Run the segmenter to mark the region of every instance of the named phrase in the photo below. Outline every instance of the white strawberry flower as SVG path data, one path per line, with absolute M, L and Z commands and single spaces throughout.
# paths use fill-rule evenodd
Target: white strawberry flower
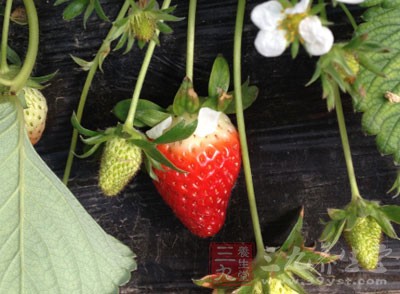
M 323 26 L 319 18 L 315 16 L 308 15 L 310 0 L 302 0 L 292 7 L 284 9 L 280 2 L 275 0 L 272 0 L 256 6 L 251 13 L 251 18 L 253 22 L 260 30 L 255 40 L 255 46 L 258 52 L 264 56 L 269 57 L 275 57 L 281 55 L 292 41 L 293 42 L 297 37 L 305 47 L 308 52 L 312 55 L 322 55 L 329 52 L 333 44 L 334 38 L 332 32 L 327 28 Z M 358 1 L 356 0 L 344 0 L 347 1 Z

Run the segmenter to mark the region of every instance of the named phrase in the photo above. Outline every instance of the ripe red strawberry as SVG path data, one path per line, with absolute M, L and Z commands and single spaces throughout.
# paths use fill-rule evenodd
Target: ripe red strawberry
M 45 128 L 47 113 L 48 109 L 46 100 L 42 93 L 38 89 L 27 87 L 23 89 L 26 103 L 27 107 L 24 111 L 25 126 L 30 140 L 33 145 L 37 143 L 40 139 L 42 135 Z
M 241 164 L 241 157 L 238 133 L 227 116 L 221 112 L 218 121 L 218 126 L 214 132 L 203 137 L 194 134 L 185 140 L 167 144 L 158 145 L 158 150 L 177 167 L 188 172 L 181 173 L 166 167 L 162 170 L 154 170 L 159 180 L 154 182 L 157 189 L 165 201 L 173 210 L 176 215 L 191 232 L 201 237 L 209 237 L 214 235 L 220 230 L 224 223 L 230 195 L 239 173 Z

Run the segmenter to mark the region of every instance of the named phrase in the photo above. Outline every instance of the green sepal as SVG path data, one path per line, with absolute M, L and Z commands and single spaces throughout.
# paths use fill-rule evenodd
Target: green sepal
M 286 272 L 279 275 L 279 279 L 285 284 L 289 287 L 294 290 L 300 294 L 307 294 L 304 289 L 299 283 L 295 282 L 291 274 Z
M 328 213 L 329 217 L 333 220 L 341 220 L 345 218 L 346 216 L 346 211 L 342 209 L 328 209 Z
M 173 111 L 175 115 L 180 116 L 186 113 L 192 114 L 197 112 L 199 110 L 200 106 L 199 98 L 193 88 L 193 84 L 191 80 L 186 77 L 183 81 L 180 87 L 175 96 L 173 104 Z
M 210 75 L 208 87 L 208 96 L 211 98 L 220 97 L 224 93 L 228 92 L 230 81 L 230 72 L 228 63 L 226 59 L 222 55 L 218 55 L 214 61 Z
M 371 212 L 371 215 L 376 221 L 382 229 L 382 230 L 385 234 L 391 238 L 396 239 L 398 239 L 398 237 L 390 221 L 390 219 L 388 219 L 385 213 L 381 212 L 380 208 Z
M 99 132 L 93 131 L 85 128 L 80 124 L 75 112 L 74 111 L 71 117 L 71 123 L 73 127 L 74 128 L 82 135 L 90 137 L 96 136 L 102 134 Z
M 398 224 L 400 224 L 400 206 L 394 205 L 385 205 L 380 207 L 381 212 L 383 212 L 386 216 L 389 219 L 394 222 Z
M 178 168 L 171 162 L 156 148 L 156 144 L 150 142 L 145 139 L 135 139 L 133 140 L 128 140 L 131 142 L 142 149 L 146 155 L 147 156 L 160 163 L 170 168 L 179 172 L 187 172 Z
M 307 251 L 307 247 L 305 251 L 304 249 L 302 252 L 300 261 L 304 263 L 308 263 L 316 265 L 319 264 L 324 264 L 333 262 L 338 259 L 339 259 L 339 256 L 335 255 L 331 255 L 323 252 L 318 252 L 313 250 Z
M 36 88 L 41 89 L 45 87 L 41 85 L 41 84 L 49 82 L 52 79 L 58 74 L 58 70 L 54 72 L 53 73 L 41 76 L 35 77 L 30 77 L 27 83 L 32 82 L 38 86 L 34 88 Z
M 300 247 L 304 244 L 304 240 L 302 236 L 302 232 L 304 213 L 304 208 L 302 208 L 298 219 L 296 223 L 292 229 L 289 235 L 286 239 L 284 243 L 282 245 L 280 249 L 282 251 L 287 251 L 293 247 L 295 246 Z
M 9 60 L 12 64 L 17 66 L 21 66 L 22 64 L 21 60 L 17 52 L 13 50 L 10 46 L 7 45 L 7 60 Z
M 135 115 L 134 126 L 139 127 L 143 127 L 145 126 L 152 127 L 156 125 L 164 120 L 170 116 L 165 109 L 158 105 L 148 100 L 143 99 L 139 99 Z M 121 121 L 125 121 L 127 117 L 131 103 L 131 99 L 127 99 L 121 101 L 116 104 L 112 111 L 115 116 Z
M 320 241 L 323 241 L 322 247 L 323 249 L 328 251 L 333 248 L 339 239 L 344 229 L 346 224 L 346 220 L 343 220 L 339 221 L 332 221 L 328 222 L 320 238 Z
M 182 120 L 165 132 L 159 137 L 153 141 L 154 143 L 159 144 L 165 144 L 178 141 L 181 141 L 189 137 L 193 134 L 196 129 L 198 121 L 196 120 L 193 121 L 187 124 L 184 120 Z
M 192 281 L 195 285 L 206 288 L 225 290 L 233 289 L 241 282 L 238 282 L 236 278 L 225 274 L 211 274 L 199 279 L 192 279 Z
M 297 38 L 296 36 L 293 42 L 292 41 L 291 50 L 291 55 L 292 59 L 295 59 L 297 56 L 299 51 L 300 43 L 298 36 Z
M 25 97 L 25 95 L 24 91 L 19 91 L 16 96 L 19 102 L 23 109 L 27 109 L 28 107 Z
M 81 155 L 74 153 L 75 156 L 81 159 L 87 158 L 93 155 L 99 148 L 102 144 L 103 143 L 96 143 L 98 144 L 94 144 L 90 149 L 89 147 L 89 150 L 82 154 Z
M 93 65 L 95 63 L 92 61 L 87 61 L 85 60 L 72 55 L 70 55 L 74 62 L 80 66 L 82 70 L 87 71 L 89 71 Z
M 99 134 L 99 135 L 88 137 L 87 138 L 81 137 L 81 141 L 88 145 L 94 145 L 103 143 L 109 140 L 112 136 L 112 135 Z
M 163 22 L 158 22 L 157 24 L 157 28 L 160 32 L 165 34 L 169 34 L 173 33 L 173 29 L 170 26 Z
M 101 5 L 99 0 L 94 0 L 94 7 L 95 11 L 100 18 L 101 19 L 105 21 L 109 21 L 109 19 L 106 15 Z
M 148 157 L 146 153 L 144 151 L 145 157 L 144 162 L 145 168 L 148 174 L 152 180 L 157 181 L 158 181 L 158 178 L 153 169 L 153 167 L 157 169 L 160 169 L 161 165 L 157 162 L 153 160 L 149 157 Z
M 297 276 L 310 283 L 314 285 L 320 285 L 323 283 L 316 277 L 320 274 L 314 269 L 314 265 L 306 263 L 296 263 L 296 266 L 289 265 L 284 269 L 287 271 L 291 272 Z
M 253 85 L 249 85 L 250 83 L 249 79 L 248 79 L 243 83 L 241 87 L 242 93 L 242 102 L 243 110 L 244 110 L 251 106 L 255 101 L 258 96 L 259 92 L 259 91 L 258 87 Z M 232 114 L 236 113 L 236 109 L 235 102 L 236 100 L 234 91 L 230 92 L 227 93 L 233 96 L 232 97 L 231 104 L 230 102 L 224 110 L 220 110 L 227 114 Z

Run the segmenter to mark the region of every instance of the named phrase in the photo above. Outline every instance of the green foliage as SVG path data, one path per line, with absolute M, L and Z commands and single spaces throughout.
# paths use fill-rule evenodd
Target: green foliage
M 364 113 L 362 119 L 362 127 L 368 134 L 377 136 L 376 141 L 379 151 L 385 155 L 393 155 L 395 162 L 400 164 L 400 104 L 395 101 L 390 101 L 388 94 L 392 93 L 396 95 L 400 93 L 400 77 L 399 73 L 400 61 L 400 23 L 398 20 L 400 16 L 400 6 L 399 1 L 381 1 L 380 6 L 375 6 L 366 11 L 363 17 L 365 22 L 358 27 L 357 35 L 368 35 L 368 40 L 380 44 L 385 47 L 389 48 L 389 52 L 385 54 L 378 52 L 370 52 L 365 54 L 368 59 L 385 75 L 384 77 L 378 76 L 365 68 L 361 68 L 358 78 L 356 82 L 360 90 L 358 95 L 353 96 L 354 106 L 356 110 Z M 396 6 L 393 2 L 397 2 Z
M 60 5 L 69 2 L 69 3 L 66 7 L 63 12 L 63 17 L 66 21 L 70 21 L 79 16 L 83 13 L 84 26 L 86 26 L 87 21 L 94 11 L 102 20 L 108 21 L 108 18 L 105 13 L 101 5 L 99 0 L 57 0 L 54 5 Z
M 0 293 L 20 293 L 28 291 L 32 293 L 73 293 L 80 292 L 103 293 L 118 293 L 118 287 L 129 280 L 131 271 L 137 268 L 131 250 L 103 231 L 84 209 L 71 193 L 50 170 L 34 150 L 28 139 L 24 128 L 22 108 L 14 97 L 0 97 L 0 151 L 1 168 L 8 171 L 0 174 L 2 188 L 0 198 L 0 221 L 3 225 L 0 235 L 0 242 L 2 246 L 0 258 L 0 270 L 1 274 Z

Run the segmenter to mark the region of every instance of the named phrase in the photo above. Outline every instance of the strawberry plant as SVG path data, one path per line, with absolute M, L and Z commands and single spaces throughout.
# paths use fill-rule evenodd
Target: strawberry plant
M 375 135 L 379 151 L 386 155 L 393 155 L 396 163 L 400 161 L 397 112 L 399 101 L 397 67 L 398 62 L 397 17 L 400 13 L 398 1 L 378 0 L 334 0 L 347 16 L 356 33 L 350 41 L 334 43 L 334 36 L 330 30 L 324 0 L 314 4 L 310 0 L 290 1 L 269 1 L 255 6 L 249 18 L 259 30 L 254 43 L 257 52 L 266 57 L 279 57 L 288 47 L 293 58 L 297 57 L 302 47 L 312 56 L 320 56 L 310 83 L 320 81 L 329 112 L 335 109 L 351 191 L 351 200 L 344 208 L 328 208 L 329 218 L 321 235 L 322 249 L 307 246 L 302 233 L 304 213 L 302 209 L 296 223 L 280 248 L 266 248 L 258 214 L 249 156 L 243 111 L 254 102 L 258 94 L 258 88 L 243 80 L 241 74 L 241 47 L 246 0 L 238 0 L 234 40 L 233 89 L 228 61 L 221 55 L 217 56 L 212 66 L 207 87 L 203 93 L 195 88 L 194 69 L 196 0 L 189 0 L 186 59 L 186 73 L 170 106 L 165 108 L 152 101 L 140 98 L 150 63 L 161 33 L 173 33 L 168 23 L 183 20 L 172 14 L 175 8 L 169 0 L 164 0 L 161 6 L 154 0 L 125 0 L 93 59 L 87 60 L 71 55 L 72 59 L 87 73 L 76 114 L 72 114 L 71 123 L 74 129 L 63 180 L 68 184 L 74 156 L 85 158 L 102 151 L 98 176 L 100 189 L 105 196 L 116 196 L 122 193 L 143 165 L 161 197 L 190 232 L 201 238 L 214 237 L 224 225 L 231 194 L 243 166 L 257 253 L 251 265 L 252 274 L 249 280 L 243 281 L 227 274 L 212 274 L 193 281 L 196 285 L 213 289 L 218 293 L 306 293 L 298 279 L 314 285 L 322 285 L 316 266 L 336 261 L 340 257 L 328 254 L 342 234 L 363 268 L 373 271 L 378 265 L 380 243 L 384 235 L 398 239 L 393 223 L 400 223 L 400 207 L 364 199 L 359 190 L 353 165 L 340 91 L 352 96 L 354 109 L 363 113 L 362 127 L 368 134 Z M 0 293 L 50 292 L 117 293 L 119 286 L 127 282 L 136 266 L 134 253 L 102 230 L 38 156 L 32 145 L 37 143 L 44 131 L 48 108 L 41 90 L 53 76 L 33 77 L 33 69 L 38 52 L 39 32 L 35 3 L 31 0 L 23 0 L 25 9 L 12 10 L 13 1 L 7 0 L 0 14 L 3 20 L 0 55 L 0 165 L 5 172 L 1 174 L 0 221 L 5 225 L 0 233 Z M 81 125 L 85 103 L 97 70 L 103 71 L 103 65 L 110 52 L 123 49 L 123 54 L 130 54 L 134 45 L 147 48 L 131 98 L 117 103 L 112 111 L 120 122 L 105 129 L 89 130 Z M 89 17 L 94 13 L 105 22 L 110 21 L 99 0 L 58 0 L 54 5 L 65 5 L 63 19 L 69 21 L 83 14 L 83 27 L 87 26 Z M 22 60 L 8 44 L 9 26 L 15 24 L 29 26 L 29 40 L 26 54 Z M 362 2 L 367 7 L 362 24 L 358 26 L 344 3 L 357 4 Z M 75 150 L 79 133 L 84 144 L 83 154 L 77 155 Z M 400 173 L 391 190 L 400 193 Z M 236 113 L 237 129 L 228 117 Z

